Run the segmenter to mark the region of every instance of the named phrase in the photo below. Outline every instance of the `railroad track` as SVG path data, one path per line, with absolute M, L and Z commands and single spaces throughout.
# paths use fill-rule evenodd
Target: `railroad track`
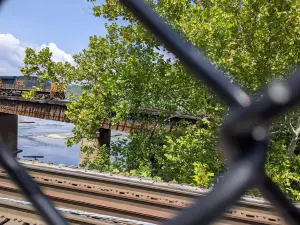
M 3 225 L 45 225 L 44 221 L 38 216 L 33 208 L 30 203 L 21 201 L 15 201 L 11 199 L 0 199 L 0 224 Z M 58 209 L 68 221 L 71 225 L 144 225 L 134 221 L 127 220 L 111 217 L 80 212 L 67 209 Z
M 52 165 L 41 163 L 35 163 L 28 161 L 21 161 L 28 171 L 34 180 L 38 182 L 43 191 L 51 198 L 56 207 L 61 207 L 93 213 L 117 217 L 158 224 L 177 215 L 182 209 L 189 206 L 195 202 L 195 198 L 203 196 L 207 191 L 195 187 L 158 182 L 151 180 L 107 174 L 56 165 Z M 236 204 L 233 208 L 227 210 L 222 218 L 216 223 L 221 224 L 268 224 L 273 225 L 284 224 L 284 222 L 274 210 L 267 202 L 256 200 L 243 199 Z M 0 174 L 0 197 L 5 198 L 11 198 L 19 200 L 23 200 L 23 196 L 9 178 L 5 172 L 1 169 Z

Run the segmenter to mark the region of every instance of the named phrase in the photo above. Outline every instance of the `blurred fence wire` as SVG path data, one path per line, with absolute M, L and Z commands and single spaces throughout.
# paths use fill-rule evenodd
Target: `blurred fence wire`
M 175 218 L 166 222 L 166 225 L 184 225 L 209 224 L 218 219 L 225 210 L 234 203 L 250 188 L 256 188 L 279 209 L 286 221 L 291 224 L 300 224 L 300 214 L 298 210 L 282 193 L 266 174 L 264 168 L 269 137 L 268 125 L 274 118 L 300 102 L 300 90 L 298 86 L 300 82 L 300 74 L 298 69 L 287 80 L 269 83 L 261 92 L 263 97 L 259 101 L 255 101 L 237 85 L 231 82 L 222 72 L 218 70 L 207 60 L 203 57 L 199 51 L 187 42 L 167 24 L 142 0 L 119 0 L 129 10 L 172 52 L 177 56 L 192 73 L 195 78 L 203 82 L 221 99 L 231 108 L 230 113 L 222 127 L 220 136 L 221 140 L 222 150 L 226 152 L 229 160 L 229 168 L 225 176 L 218 182 L 210 193 L 200 199 L 191 207 L 184 210 Z M 14 157 L 11 151 L 5 145 L 0 145 L 0 164 L 24 193 L 47 223 L 52 225 L 67 224 L 66 220 L 60 215 L 40 189 Z M 0 6 L 3 5 L 4 0 L 0 0 Z

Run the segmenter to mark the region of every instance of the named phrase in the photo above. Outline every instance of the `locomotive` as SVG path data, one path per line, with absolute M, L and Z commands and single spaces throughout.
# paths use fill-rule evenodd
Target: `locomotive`
M 60 90 L 59 86 L 63 84 L 59 83 L 53 83 L 49 81 L 46 81 L 42 86 L 39 81 L 37 77 L 29 77 L 29 78 L 22 76 L 0 76 L 0 95 L 5 96 L 14 96 L 21 97 L 23 92 L 32 90 L 34 86 L 39 87 L 41 90 L 36 91 L 36 93 L 34 97 L 34 99 L 44 99 L 55 100 L 53 99 L 64 100 L 65 98 L 65 93 L 60 91 Z

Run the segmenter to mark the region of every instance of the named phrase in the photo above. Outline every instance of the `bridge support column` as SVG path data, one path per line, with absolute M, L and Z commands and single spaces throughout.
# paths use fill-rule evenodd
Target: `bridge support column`
M 94 147 L 98 148 L 104 145 L 105 145 L 109 148 L 110 147 L 111 135 L 111 130 L 109 129 L 100 128 L 99 131 L 98 133 L 97 131 L 97 139 L 93 140 L 87 140 L 85 139 L 81 141 L 81 148 L 79 162 L 79 167 L 81 167 L 81 165 L 85 163 L 86 160 L 92 160 L 96 157 L 97 153 L 96 151 L 92 152 L 92 153 L 88 151 L 82 151 L 82 147 Z
M 18 135 L 18 116 L 4 113 L 0 113 L 0 143 L 3 144 L 7 145 L 13 152 L 17 151 Z
M 107 147 L 110 147 L 111 134 L 111 130 L 109 129 L 100 128 L 99 131 L 99 133 L 97 135 L 97 142 L 99 147 L 100 147 L 105 144 L 106 144 Z

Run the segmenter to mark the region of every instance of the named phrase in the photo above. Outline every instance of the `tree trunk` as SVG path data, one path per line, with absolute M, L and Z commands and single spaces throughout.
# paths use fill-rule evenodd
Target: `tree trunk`
M 289 146 L 287 150 L 287 152 L 289 155 L 293 155 L 295 150 L 297 146 L 297 142 L 298 138 L 297 134 L 293 134 L 293 136 Z
M 289 155 L 293 155 L 295 150 L 297 146 L 297 141 L 299 137 L 300 131 L 300 116 L 297 121 L 295 129 L 294 128 L 292 125 L 291 120 L 292 119 L 289 119 L 289 123 L 290 131 L 291 131 L 293 136 L 292 135 L 292 139 L 287 150 L 287 152 Z

